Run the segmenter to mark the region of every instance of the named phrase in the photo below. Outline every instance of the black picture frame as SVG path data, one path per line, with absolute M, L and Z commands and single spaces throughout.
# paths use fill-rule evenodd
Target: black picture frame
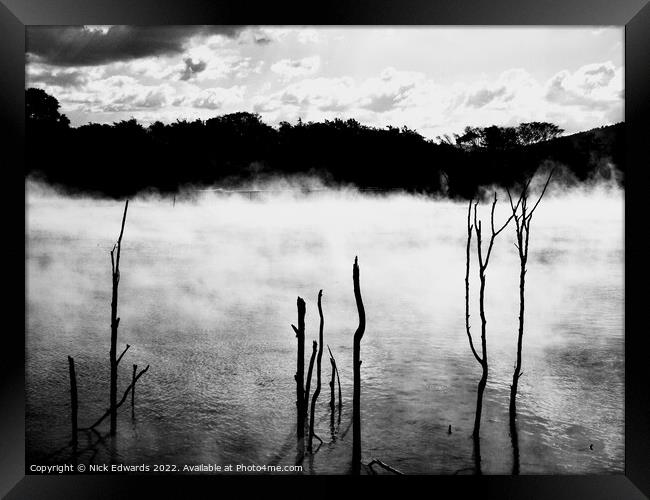
M 189 489 L 202 485 L 216 493 L 224 482 L 282 484 L 299 482 L 299 488 L 310 488 L 303 477 L 270 477 L 181 476 L 75 475 L 45 476 L 25 475 L 24 335 L 25 269 L 17 263 L 25 257 L 25 219 L 18 214 L 24 203 L 24 148 L 25 26 L 34 25 L 127 24 L 278 24 L 365 25 L 625 25 L 625 112 L 627 155 L 625 194 L 625 474 L 602 476 L 522 476 L 448 477 L 440 476 L 379 478 L 375 484 L 400 486 L 403 481 L 415 481 L 432 493 L 442 484 L 453 487 L 454 497 L 470 492 L 486 498 L 589 498 L 594 499 L 639 498 L 650 495 L 650 371 L 647 367 L 647 330 L 643 327 L 645 296 L 636 292 L 645 282 L 643 258 L 648 254 L 643 241 L 643 211 L 650 167 L 649 129 L 650 103 L 650 7 L 647 0 L 402 0 L 364 0 L 328 3 L 197 0 L 166 2 L 155 0 L 0 0 L 0 130 L 2 141 L 3 214 L 2 229 L 4 257 L 1 264 L 10 281 L 3 280 L 2 354 L 0 361 L 0 494 L 9 498 L 111 498 L 158 492 L 166 496 L 190 496 Z M 339 494 L 336 477 L 326 479 L 333 495 Z M 322 477 L 309 479 L 322 482 Z

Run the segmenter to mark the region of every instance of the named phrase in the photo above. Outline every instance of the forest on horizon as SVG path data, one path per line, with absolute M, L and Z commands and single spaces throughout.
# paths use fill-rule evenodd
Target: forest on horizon
M 377 128 L 364 125 L 353 119 L 316 122 L 280 123 L 277 129 L 263 122 L 259 115 L 246 112 L 231 113 L 204 120 L 181 120 L 168 124 L 157 122 L 145 127 L 134 119 L 107 124 L 90 123 L 74 128 L 60 110 L 59 100 L 40 89 L 26 89 L 26 176 L 44 181 L 71 193 L 81 193 L 118 198 L 144 192 L 176 193 L 185 188 L 224 186 L 235 188 L 250 183 L 299 176 L 318 177 L 326 186 L 353 185 L 360 189 L 387 191 L 395 190 L 467 199 L 475 196 L 482 186 L 494 185 L 508 187 L 521 184 L 535 172 L 555 167 L 554 181 L 569 185 L 606 180 L 622 185 L 625 169 L 624 122 L 564 136 L 557 125 L 545 122 L 523 123 L 515 127 L 466 127 L 463 133 L 431 140 L 406 127 Z

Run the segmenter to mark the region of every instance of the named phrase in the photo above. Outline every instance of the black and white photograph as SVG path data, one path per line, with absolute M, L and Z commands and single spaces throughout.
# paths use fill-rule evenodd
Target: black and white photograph
M 323 475 L 593 475 L 625 474 L 625 57 L 624 26 L 502 26 L 62 25 L 25 28 L 25 457 L 27 474 L 62 472 Z

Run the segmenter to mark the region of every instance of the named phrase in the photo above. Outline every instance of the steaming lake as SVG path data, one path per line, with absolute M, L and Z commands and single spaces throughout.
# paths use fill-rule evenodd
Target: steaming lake
M 307 195 L 275 194 L 253 197 L 204 193 L 193 199 L 138 198 L 130 201 L 121 256 L 119 354 L 126 343 L 131 345 L 120 366 L 119 396 L 131 380 L 132 364 L 151 367 L 137 384 L 134 421 L 128 401 L 119 411 L 117 438 L 83 453 L 80 462 L 142 464 L 295 464 L 295 391 L 296 337 L 289 324 L 297 322 L 296 296 L 303 297 L 307 303 L 305 366 L 318 332 L 317 293 L 322 288 L 326 341 L 336 358 L 341 376 L 344 409 L 332 443 L 329 401 L 330 366 L 326 350 L 323 359 L 323 386 L 317 409 L 316 433 L 326 442 L 312 459 L 304 458 L 305 473 L 348 473 L 351 454 L 352 339 L 358 320 L 352 288 L 352 263 L 359 256 L 361 289 L 368 321 L 362 344 L 362 461 L 376 458 L 406 473 L 450 474 L 473 467 L 471 436 L 480 368 L 470 351 L 464 325 L 464 290 L 467 204 L 406 195 L 368 196 L 345 190 Z M 623 192 L 604 189 L 563 192 L 551 185 L 532 222 L 527 280 L 523 370 L 517 402 L 522 474 L 623 473 L 624 466 Z M 68 354 L 75 358 L 79 392 L 79 426 L 91 425 L 108 407 L 111 271 L 109 252 L 119 233 L 123 202 L 64 197 L 31 184 L 27 192 L 26 270 L 27 274 L 26 396 L 27 463 L 71 463 L 69 450 L 53 454 L 70 440 Z M 490 374 L 484 400 L 481 444 L 483 473 L 509 474 L 513 463 L 508 424 L 509 389 L 516 352 L 519 264 L 512 225 L 497 238 L 487 273 L 486 304 Z M 480 343 L 477 265 L 472 261 L 472 331 Z M 508 216 L 507 198 L 500 194 L 496 222 Z M 489 228 L 489 202 L 484 202 L 480 214 Z M 81 450 L 89 437 L 80 433 Z

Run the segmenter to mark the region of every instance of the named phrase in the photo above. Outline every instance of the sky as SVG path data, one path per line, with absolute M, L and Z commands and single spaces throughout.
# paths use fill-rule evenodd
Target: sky
M 264 122 L 276 127 L 280 122 L 315 121 L 352 118 L 372 127 L 406 126 L 431 139 L 460 132 L 467 126 L 514 125 L 529 121 L 551 121 L 570 133 L 624 121 L 624 27 L 367 27 L 171 26 L 149 27 L 116 26 L 27 27 L 26 87 L 40 87 L 57 98 L 74 127 L 90 122 L 108 123 L 135 118 L 142 123 L 203 119 L 239 111 L 258 113 Z

